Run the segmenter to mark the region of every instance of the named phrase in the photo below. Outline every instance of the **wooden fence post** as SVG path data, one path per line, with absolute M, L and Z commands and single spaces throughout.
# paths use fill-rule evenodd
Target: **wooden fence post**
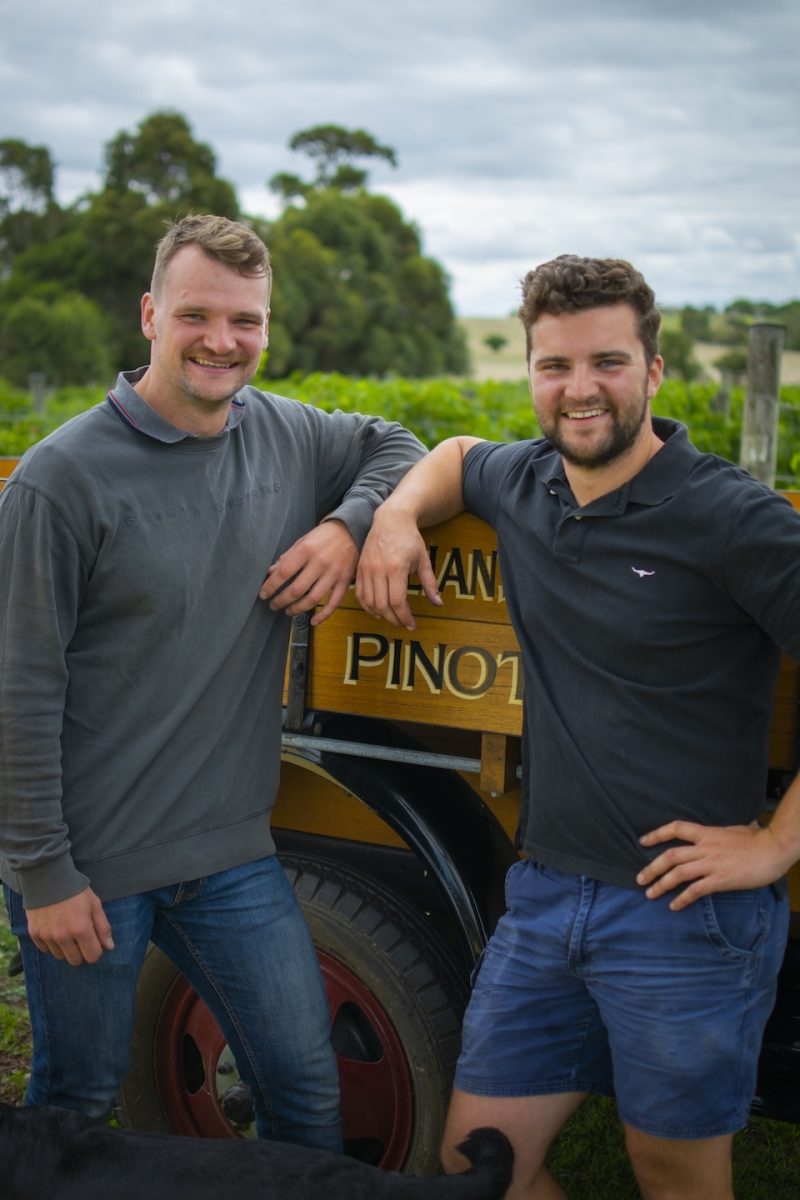
M 776 468 L 781 356 L 785 335 L 785 326 L 776 323 L 761 322 L 752 324 L 749 330 L 746 397 L 740 451 L 740 464 L 754 477 L 774 488 Z

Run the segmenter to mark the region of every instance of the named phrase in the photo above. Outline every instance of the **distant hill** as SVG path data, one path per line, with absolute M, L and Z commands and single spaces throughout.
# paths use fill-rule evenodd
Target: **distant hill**
M 526 377 L 525 346 L 524 333 L 519 319 L 515 316 L 504 318 L 486 318 L 482 317 L 460 318 L 459 323 L 466 333 L 474 374 L 478 380 L 495 379 L 499 381 L 518 380 Z M 714 360 L 731 348 L 725 346 L 696 342 L 694 352 L 708 374 L 717 379 L 718 374 L 712 365 Z M 800 384 L 800 351 L 785 351 L 782 362 L 781 381 L 785 384 Z M 484 339 L 494 334 L 507 338 L 506 344 L 498 351 L 493 351 L 485 344 Z

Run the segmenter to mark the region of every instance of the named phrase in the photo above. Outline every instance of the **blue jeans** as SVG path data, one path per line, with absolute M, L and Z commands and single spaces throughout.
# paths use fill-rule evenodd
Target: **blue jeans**
M 150 940 L 174 962 L 211 1009 L 231 1047 L 240 1074 L 253 1093 L 258 1135 L 341 1151 L 338 1069 L 330 1038 L 330 1020 L 323 982 L 310 933 L 277 857 L 272 856 L 228 871 L 104 903 L 116 946 L 96 963 L 73 967 L 37 950 L 28 936 L 21 896 L 5 888 L 12 929 L 20 939 L 34 1046 L 26 1103 L 58 1105 L 101 1119 L 109 1113 L 127 1069 L 134 1018 L 136 984 Z
M 764 1026 L 772 1008 L 787 934 L 788 906 L 772 887 L 707 895 L 679 912 L 669 910 L 670 895 L 650 901 L 641 892 L 571 875 L 527 859 L 511 866 L 506 883 L 507 912 L 500 920 L 482 958 L 465 1018 L 455 1086 L 466 1093 L 495 1096 L 524 1096 L 565 1092 L 591 1092 L 615 1096 L 622 1121 L 653 1136 L 673 1139 L 715 1137 L 744 1127 L 756 1085 L 757 1063 Z

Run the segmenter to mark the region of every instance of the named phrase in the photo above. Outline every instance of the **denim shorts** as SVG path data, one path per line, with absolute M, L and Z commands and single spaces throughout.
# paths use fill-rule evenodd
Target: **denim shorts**
M 764 1027 L 772 1009 L 788 930 L 788 904 L 774 887 L 713 894 L 676 913 L 669 909 L 669 896 L 649 901 L 643 893 L 550 869 L 530 859 L 513 864 L 506 879 L 507 908 L 476 969 L 474 990 L 467 1010 L 455 1086 L 467 1094 L 508 1097 L 583 1091 L 614 1096 L 623 1122 L 646 1133 L 663 1138 L 706 1138 L 734 1132 L 745 1126 L 756 1083 L 757 1064 Z

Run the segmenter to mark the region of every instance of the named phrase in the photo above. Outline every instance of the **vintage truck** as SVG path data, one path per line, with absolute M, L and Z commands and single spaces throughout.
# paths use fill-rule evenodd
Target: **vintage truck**
M 285 691 L 282 784 L 273 820 L 282 861 L 312 929 L 328 991 L 334 1043 L 340 1066 L 347 1152 L 397 1171 L 423 1172 L 435 1165 L 472 966 L 502 909 L 504 874 L 516 856 L 513 843 L 518 811 L 522 685 L 518 647 L 507 616 L 493 532 L 475 517 L 463 516 L 426 533 L 444 604 L 434 611 L 419 591 L 412 601 L 418 628 L 412 633 L 377 622 L 360 609 L 352 593 L 330 620 L 313 631 L 306 617 L 293 622 Z M 153 948 L 141 976 L 131 1068 L 120 1098 L 121 1117 L 133 1126 L 204 1136 L 246 1136 L 252 1133 L 252 1107 L 224 1039 L 205 1005 L 165 958 Z M 765 1034 L 755 1113 L 800 1123 L 800 870 L 791 878 L 792 930 L 775 1010 Z M 764 780 L 765 814 L 775 804 L 798 765 L 800 685 L 797 665 L 784 660 L 776 687 L 768 778 Z M 14 460 L 5 461 L 0 477 L 7 477 Z M 800 509 L 800 493 L 788 497 Z

